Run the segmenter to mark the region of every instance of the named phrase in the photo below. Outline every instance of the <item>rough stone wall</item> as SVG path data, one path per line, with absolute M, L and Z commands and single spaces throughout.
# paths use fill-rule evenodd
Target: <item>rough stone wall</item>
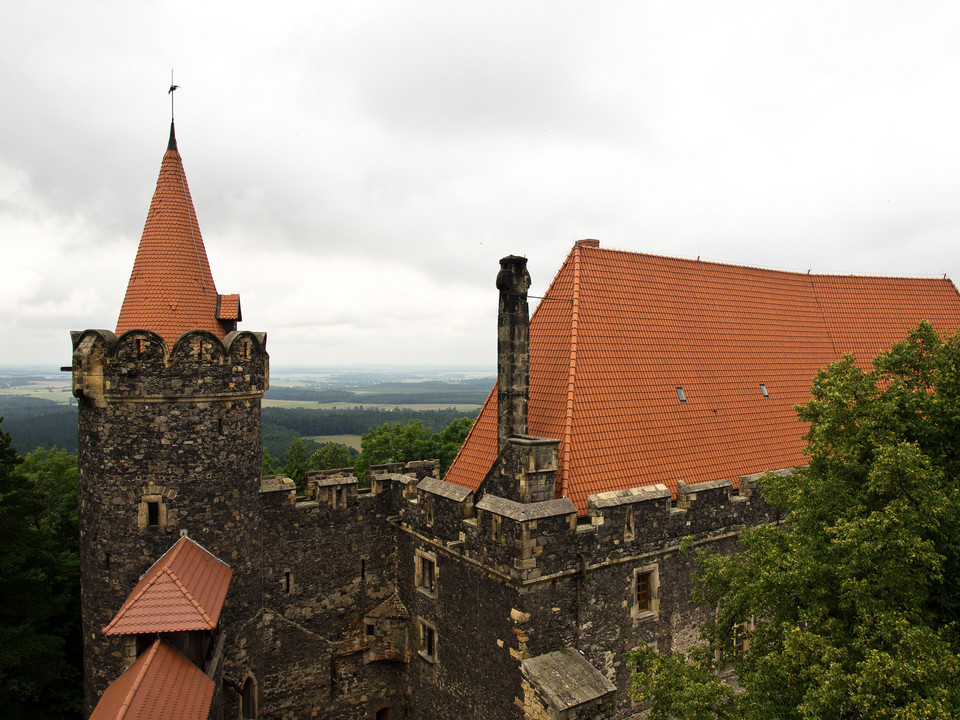
M 279 492 L 264 498 L 263 610 L 258 619 L 250 652 L 261 654 L 262 676 L 260 682 L 264 718 L 298 718 L 315 716 L 349 719 L 371 718 L 377 708 L 391 704 L 398 719 L 405 697 L 404 662 L 387 660 L 368 662 L 364 617 L 395 591 L 394 570 L 396 563 L 394 529 L 385 519 L 394 508 L 389 494 L 358 493 L 355 477 L 332 478 L 329 473 L 313 476 L 315 492 L 322 500 L 283 498 Z M 338 498 L 347 499 L 344 507 Z
M 410 694 L 414 701 L 408 717 L 426 720 L 441 718 L 514 718 L 518 715 L 512 699 L 520 694 L 518 642 L 510 610 L 520 603 L 519 590 L 505 579 L 491 574 L 422 536 L 408 532 L 401 532 L 398 539 L 398 558 L 401 570 L 398 574 L 400 595 L 412 615 L 414 624 L 424 620 L 436 629 L 436 657 L 434 661 L 415 651 L 409 666 Z M 435 598 L 414 586 L 416 550 L 435 554 L 437 561 L 437 589 Z
M 502 451 L 510 436 L 527 434 L 527 412 L 529 389 L 529 314 L 527 296 L 530 280 L 525 257 L 509 256 L 500 260 L 501 267 L 496 282 L 499 293 L 498 332 L 498 450 Z
M 74 335 L 73 375 L 74 393 L 80 401 L 78 459 L 81 546 L 80 550 L 86 706 L 90 711 L 107 685 L 118 676 L 122 668 L 121 639 L 105 638 L 99 632 L 117 612 L 139 578 L 185 532 L 235 570 L 220 624 L 228 633 L 250 616 L 258 603 L 260 520 L 258 507 L 261 461 L 260 399 L 267 383 L 267 358 L 261 335 L 234 332 L 223 342 L 206 332 L 185 333 L 171 352 L 155 333 L 134 331 L 117 338 L 107 331 L 89 331 Z M 224 669 L 229 675 L 231 659 L 227 652 Z
M 683 542 L 725 553 L 737 550 L 737 534 L 746 527 L 776 519 L 755 489 L 751 479 L 743 478 L 737 491 L 728 480 L 682 488 L 683 509 L 663 489 L 647 488 L 592 497 L 591 514 L 578 523 L 562 512 L 549 512 L 559 501 L 522 505 L 486 496 L 477 506 L 477 517 L 456 522 L 439 519 L 455 517 L 454 503 L 434 487 L 432 523 L 427 523 L 423 497 L 398 496 L 398 580 L 402 598 L 412 614 L 437 628 L 437 662 L 415 656 L 410 666 L 410 688 L 415 701 L 410 717 L 456 717 L 455 703 L 466 716 L 521 717 L 525 700 L 518 662 L 564 647 L 579 650 L 618 690 L 614 717 L 628 718 L 637 711 L 628 696 L 629 671 L 623 655 L 641 644 L 654 644 L 660 652 L 686 651 L 696 640 L 709 609 L 690 603 L 691 576 L 697 571 L 694 554 L 679 551 Z M 418 553 L 436 556 L 437 597 L 416 587 L 415 563 Z M 640 612 L 636 606 L 636 573 L 649 572 L 655 611 Z M 498 541 L 493 533 L 494 517 L 499 515 Z M 417 715 L 428 707 L 433 714 Z

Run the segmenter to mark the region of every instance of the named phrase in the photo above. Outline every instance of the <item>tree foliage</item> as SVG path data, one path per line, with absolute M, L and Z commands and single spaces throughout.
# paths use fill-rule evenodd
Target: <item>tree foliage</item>
M 808 467 L 786 477 L 769 475 L 760 481 L 765 499 L 783 512 L 784 523 L 753 528 L 741 534 L 742 552 L 729 558 L 702 552 L 696 599 L 716 608 L 715 618 L 702 632 L 703 644 L 688 657 L 658 656 L 646 650 L 635 653 L 634 696 L 651 703 L 651 718 L 841 719 L 846 718 L 952 718 L 960 716 L 960 484 L 960 338 L 942 339 L 924 322 L 906 340 L 875 359 L 872 371 L 862 371 L 849 356 L 818 373 L 809 403 L 798 408 L 799 417 L 808 423 Z M 715 673 L 724 662 L 733 666 L 742 693 L 717 680 Z M 743 654 L 731 656 L 733 632 L 751 627 Z
M 0 701 L 6 718 L 48 717 L 53 718 L 80 717 L 82 701 L 76 457 L 61 450 L 36 450 L 23 458 L 18 457 L 7 434 L 0 431 L 0 606 Z
M 440 432 L 432 433 L 418 420 L 413 420 L 403 425 L 399 423 L 393 424 L 386 423 L 365 433 L 362 437 L 361 444 L 362 450 L 355 467 L 355 474 L 362 480 L 369 466 L 390 462 L 407 462 L 415 460 L 434 459 L 439 460 L 441 475 L 448 469 L 474 422 L 473 418 L 463 417 L 453 421 Z
M 297 438 L 287 446 L 285 454 L 286 459 L 283 463 L 265 450 L 263 456 L 263 474 L 281 473 L 294 480 L 298 489 L 303 490 L 306 473 L 311 470 L 338 468 L 353 468 L 356 476 L 363 482 L 368 467 L 389 462 L 408 462 L 414 460 L 436 459 L 440 462 L 441 474 L 448 469 L 473 424 L 473 418 L 462 417 L 453 421 L 440 432 L 432 432 L 417 419 L 404 423 L 385 423 L 364 433 L 361 442 L 362 450 L 358 456 L 354 449 L 342 444 L 330 442 L 320 446 L 315 450 L 301 438 Z

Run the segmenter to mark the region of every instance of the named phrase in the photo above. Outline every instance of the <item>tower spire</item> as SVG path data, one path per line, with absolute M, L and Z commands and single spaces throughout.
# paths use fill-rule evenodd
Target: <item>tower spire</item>
M 181 334 L 190 330 L 206 330 L 221 338 L 234 329 L 240 317 L 239 298 L 235 295 L 221 296 L 217 293 L 176 141 L 174 126 L 171 121 L 170 136 L 118 320 L 116 331 L 118 335 L 131 329 L 144 329 L 158 332 L 170 347 Z

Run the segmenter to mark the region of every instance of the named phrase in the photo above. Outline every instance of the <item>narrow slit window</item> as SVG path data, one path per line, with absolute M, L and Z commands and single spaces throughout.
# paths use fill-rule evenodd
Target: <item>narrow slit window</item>
M 676 391 L 678 398 L 681 404 L 685 404 L 687 401 L 686 395 L 684 390 L 681 386 L 677 386 Z
M 291 572 L 285 572 L 284 579 L 284 593 L 291 593 Z
M 159 517 L 160 503 L 157 501 L 147 501 L 147 522 L 148 526 L 153 527 L 159 526 Z
M 768 399 L 769 397 L 769 393 L 767 388 L 765 384 L 760 384 L 760 390 L 762 395 L 764 399 Z

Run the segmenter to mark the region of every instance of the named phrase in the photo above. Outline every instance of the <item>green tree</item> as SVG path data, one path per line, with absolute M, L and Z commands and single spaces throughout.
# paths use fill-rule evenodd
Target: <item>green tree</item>
M 394 424 L 386 423 L 364 433 L 361 439 L 361 453 L 354 466 L 357 477 L 364 482 L 367 467 L 388 462 L 407 462 L 415 460 L 430 459 L 429 455 L 430 445 L 429 441 L 430 433 L 419 420 L 412 420 L 405 424 Z
M 356 455 L 356 451 L 352 451 L 348 446 L 338 443 L 328 442 L 323 445 L 310 456 L 310 469 L 320 470 L 353 467 Z
M 659 656 L 647 650 L 634 653 L 633 694 L 652 704 L 650 718 L 733 719 L 956 718 L 960 714 L 960 485 L 960 338 L 942 339 L 924 322 L 906 340 L 875 359 L 872 372 L 862 371 L 849 356 L 818 373 L 810 401 L 797 409 L 801 419 L 808 422 L 808 467 L 786 477 L 766 476 L 760 484 L 767 501 L 782 511 L 784 523 L 750 529 L 741 534 L 742 553 L 727 557 L 702 552 L 698 559 L 702 573 L 695 598 L 716 608 L 714 619 L 702 632 L 703 644 L 687 657 Z M 734 667 L 742 692 L 736 693 L 716 679 L 717 659 Z M 750 628 L 742 654 L 733 652 L 733 633 Z
M 11 446 L 9 435 L 0 431 L 0 612 L 0 701 L 6 718 L 48 717 L 53 718 L 80 717 L 82 702 L 77 503 L 77 474 L 75 457 L 59 450 L 37 450 L 21 460 Z
M 311 454 L 306 444 L 301 438 L 297 438 L 287 449 L 287 459 L 283 466 L 283 474 L 292 479 L 295 483 L 298 491 L 302 491 L 304 486 L 306 472 L 311 469 L 310 464 Z
M 266 476 L 271 475 L 275 475 L 283 472 L 283 464 L 270 453 L 268 449 L 264 447 L 262 451 L 262 475 Z

